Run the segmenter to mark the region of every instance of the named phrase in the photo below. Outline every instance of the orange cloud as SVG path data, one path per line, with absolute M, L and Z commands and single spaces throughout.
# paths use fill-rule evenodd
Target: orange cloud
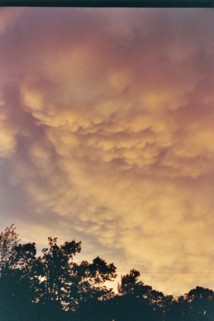
M 0 59 L 2 63 L 0 113 L 1 132 L 0 137 L 1 176 L 2 207 L 0 211 L 4 224 L 16 223 L 24 240 L 30 239 L 42 245 L 50 234 L 56 233 L 62 240 L 72 238 L 83 240 L 83 253 L 90 258 L 97 254 L 115 262 L 120 272 L 125 273 L 132 267 L 140 269 L 145 282 L 165 292 L 185 292 L 197 284 L 210 287 L 214 286 L 212 279 L 207 279 L 213 262 L 212 253 L 213 234 L 212 201 L 213 164 L 214 152 L 212 140 L 214 136 L 213 123 L 213 47 L 212 36 L 214 27 L 212 14 L 207 10 L 111 9 L 44 9 L 28 8 L 5 16 L 5 25 L 0 41 L 1 48 Z

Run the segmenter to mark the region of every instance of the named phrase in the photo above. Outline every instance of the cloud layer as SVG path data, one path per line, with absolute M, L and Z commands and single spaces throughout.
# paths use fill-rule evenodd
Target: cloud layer
M 98 254 L 115 263 L 122 274 L 132 267 L 140 269 L 145 282 L 168 293 L 185 292 L 197 284 L 214 288 L 214 281 L 212 267 L 214 260 L 213 217 L 214 143 L 214 106 L 213 11 L 204 9 L 98 9 L 22 8 L 18 9 L 0 9 L 0 62 L 1 66 L 0 117 L 0 215 L 3 226 L 15 222 L 23 240 L 34 240 L 42 247 L 49 235 L 58 236 L 62 240 L 73 238 L 83 241 L 83 254 L 91 258 Z

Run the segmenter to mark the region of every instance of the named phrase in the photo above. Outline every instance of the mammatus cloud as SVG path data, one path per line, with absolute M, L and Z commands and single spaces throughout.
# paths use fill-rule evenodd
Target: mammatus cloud
M 212 189 L 214 174 L 213 161 L 214 153 L 213 140 L 214 136 L 213 123 L 214 117 L 213 100 L 213 14 L 210 10 L 138 9 L 41 9 L 30 8 L 21 10 L 11 9 L 1 12 L 0 58 L 1 64 L 0 127 L 1 205 L 0 210 L 3 226 L 15 221 L 23 240 L 34 240 L 42 247 L 49 235 L 59 236 L 62 241 L 72 238 L 83 241 L 83 253 L 91 259 L 96 254 L 116 263 L 119 272 L 125 273 L 132 267 L 140 269 L 145 282 L 168 293 L 185 292 L 197 284 L 209 287 L 214 287 L 212 276 L 213 254 L 213 200 Z

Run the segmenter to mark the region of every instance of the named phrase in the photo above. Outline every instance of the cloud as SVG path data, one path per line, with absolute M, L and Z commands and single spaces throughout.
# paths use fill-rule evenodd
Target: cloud
M 1 131 L 0 138 L 1 193 L 2 197 L 0 212 L 4 224 L 16 223 L 23 240 L 35 240 L 41 248 L 49 235 L 59 236 L 60 240 L 75 238 L 83 241 L 83 254 L 90 258 L 99 255 L 117 264 L 119 272 L 126 273 L 132 267 L 140 268 L 144 281 L 159 289 L 168 292 L 185 292 L 197 284 L 212 287 L 214 282 L 206 277 L 210 275 L 213 260 L 212 251 L 213 236 L 212 199 L 213 165 L 214 151 L 212 141 L 214 136 L 213 123 L 213 45 L 212 36 L 214 27 L 212 14 L 209 10 L 109 9 L 91 9 L 27 8 L 20 11 L 12 9 L 3 14 L 5 20 L 0 40 L 2 69 L 0 80 L 1 85 L 0 116 Z

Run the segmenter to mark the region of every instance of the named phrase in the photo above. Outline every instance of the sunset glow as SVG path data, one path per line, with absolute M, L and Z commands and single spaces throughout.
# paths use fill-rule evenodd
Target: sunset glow
M 185 293 L 195 286 L 200 285 L 214 289 L 214 214 L 214 184 L 214 11 L 207 9 L 136 9 L 20 8 L 0 8 L 0 211 L 1 229 L 12 223 L 16 225 L 22 241 L 35 241 L 40 249 L 46 245 L 48 236 L 56 236 L 62 241 L 75 239 L 82 242 L 82 255 L 89 260 L 98 255 L 116 264 L 118 273 L 126 273 L 132 268 L 138 269 L 144 282 L 165 293 Z

